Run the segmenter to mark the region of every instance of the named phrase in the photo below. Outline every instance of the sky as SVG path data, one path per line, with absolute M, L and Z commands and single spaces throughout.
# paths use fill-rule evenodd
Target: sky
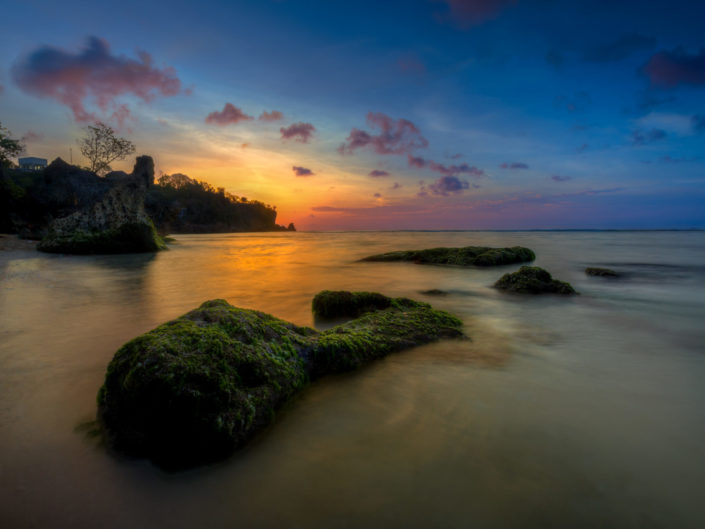
M 170 2 L 130 1 L 112 2 L 5 0 L 0 38 L 0 123 L 27 144 L 26 155 L 84 163 L 76 144 L 86 126 L 99 119 L 136 144 L 138 154 L 152 155 L 158 172 L 185 174 L 236 194 L 277 206 L 279 224 L 294 222 L 299 230 L 484 229 L 705 229 L 705 1 L 428 0 L 384 1 L 285 0 Z M 112 168 L 129 170 L 135 160 L 124 160 Z

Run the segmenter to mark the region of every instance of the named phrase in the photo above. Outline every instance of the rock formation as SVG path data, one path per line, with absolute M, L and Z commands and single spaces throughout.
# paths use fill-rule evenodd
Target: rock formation
M 486 267 L 534 261 L 535 255 L 533 251 L 525 247 L 497 248 L 470 246 L 461 248 L 437 248 L 421 250 L 403 251 L 398 251 L 364 257 L 361 261 L 409 261 L 419 264 L 436 264 Z
M 384 300 L 385 309 L 370 312 L 324 332 L 292 324 L 261 312 L 236 308 L 223 300 L 207 301 L 198 308 L 131 341 L 118 350 L 108 367 L 105 382 L 98 395 L 99 418 L 113 447 L 124 453 L 148 457 L 166 468 L 182 468 L 218 459 L 245 443 L 273 419 L 275 411 L 311 380 L 327 374 L 355 369 L 375 359 L 406 348 L 444 338 L 462 337 L 461 322 L 449 313 L 432 309 L 430 305 L 406 299 L 392 299 L 374 293 L 376 301 Z M 343 301 L 337 304 L 337 314 L 358 314 L 361 296 L 347 292 L 337 298 L 351 300 L 354 304 L 346 310 Z
M 499 289 L 512 292 L 531 294 L 553 293 L 556 294 L 575 294 L 577 293 L 569 283 L 553 279 L 550 273 L 540 267 L 532 266 L 522 266 L 518 271 L 506 274 L 496 282 L 494 286 Z
M 151 252 L 165 248 L 164 242 L 158 235 L 152 222 L 145 212 L 144 202 L 147 189 L 152 185 L 154 177 L 154 166 L 152 158 L 148 156 L 139 156 L 136 161 L 133 171 L 129 176 L 118 172 L 111 173 L 106 179 L 98 179 L 87 193 L 89 197 L 96 199 L 93 203 L 68 215 L 54 220 L 50 223 L 47 234 L 38 245 L 38 249 L 45 252 L 77 254 Z M 46 177 L 50 179 L 56 177 L 61 170 L 68 171 L 71 166 L 55 162 L 47 170 Z M 83 174 L 84 179 L 89 177 Z

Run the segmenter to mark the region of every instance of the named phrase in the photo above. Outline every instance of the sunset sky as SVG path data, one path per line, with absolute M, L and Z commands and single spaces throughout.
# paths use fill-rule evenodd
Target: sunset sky
M 306 230 L 397 229 L 672 228 L 705 227 L 705 1 L 438 0 L 351 2 L 301 0 L 122 2 L 4 1 L 0 41 L 0 123 L 27 142 L 27 154 L 52 159 L 58 156 L 82 164 L 76 142 L 86 124 L 102 119 L 136 144 L 138 152 L 154 156 L 158 172 L 186 174 L 237 194 L 278 206 L 278 222 Z M 132 159 L 112 166 L 128 170 Z

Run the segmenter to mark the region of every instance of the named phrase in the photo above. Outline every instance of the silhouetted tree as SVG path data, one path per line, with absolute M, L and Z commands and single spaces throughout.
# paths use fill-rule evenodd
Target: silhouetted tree
M 115 131 L 107 125 L 101 122 L 96 122 L 95 126 L 88 126 L 84 129 L 86 135 L 78 141 L 81 152 L 90 162 L 89 169 L 98 174 L 105 174 L 111 170 L 110 163 L 116 160 L 120 160 L 135 152 L 135 145 L 127 139 L 116 136 Z
M 0 167 L 10 167 L 13 165 L 11 159 L 19 155 L 24 150 L 24 146 L 20 140 L 11 138 L 11 132 L 7 129 L 3 127 L 0 122 Z

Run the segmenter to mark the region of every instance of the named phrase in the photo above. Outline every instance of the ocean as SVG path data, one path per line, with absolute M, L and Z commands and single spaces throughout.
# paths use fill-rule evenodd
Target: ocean
M 109 528 L 376 528 L 515 528 L 554 527 L 705 528 L 705 232 L 547 231 L 543 232 L 374 232 L 177 235 L 169 251 L 154 255 L 78 256 L 49 255 L 22 248 L 0 251 L 0 528 Z M 224 298 L 235 306 L 257 309 L 301 325 L 314 326 L 310 299 L 323 289 L 373 291 L 425 301 L 460 316 L 471 341 L 442 341 L 391 355 L 356 372 L 318 380 L 278 413 L 275 422 L 249 445 L 222 462 L 182 472 L 167 473 L 147 462 L 112 454 L 91 432 L 96 410 L 96 395 L 112 355 L 124 342 L 211 299 Z M 574 286 L 581 295 L 526 297 L 498 292 L 491 284 L 517 265 L 483 269 L 356 261 L 364 256 L 395 250 L 467 245 L 526 246 L 536 251 L 536 264 Z M 619 280 L 586 276 L 586 266 L 606 266 L 623 274 Z M 422 294 L 429 288 L 448 292 L 444 297 Z

